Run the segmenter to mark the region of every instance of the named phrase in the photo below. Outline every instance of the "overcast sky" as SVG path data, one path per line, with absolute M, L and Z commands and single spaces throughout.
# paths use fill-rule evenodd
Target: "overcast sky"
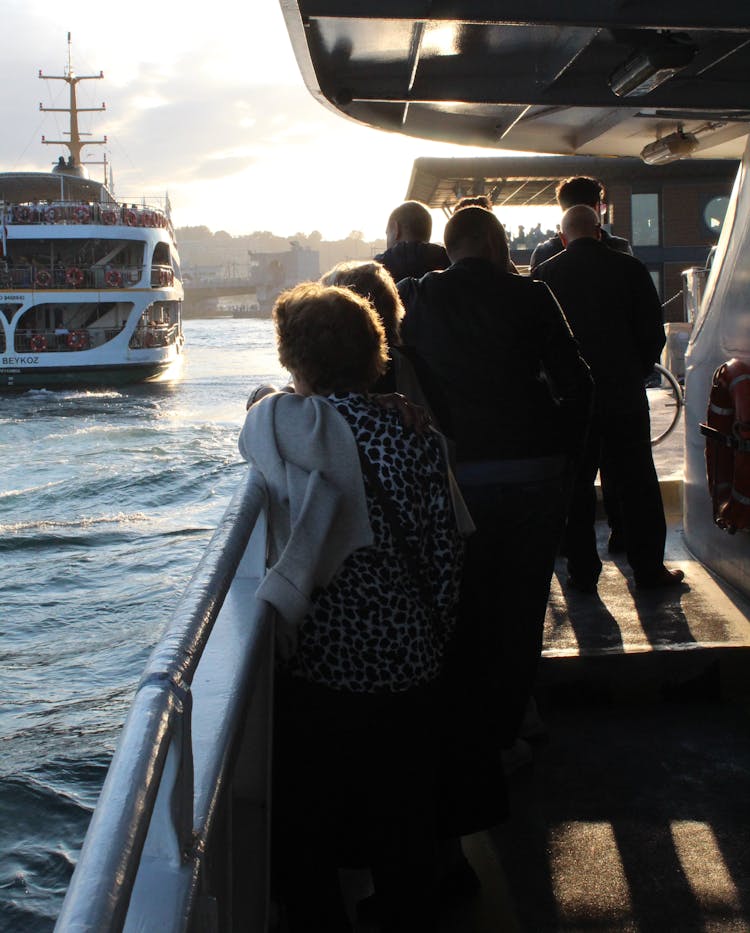
M 337 116 L 313 100 L 301 79 L 277 0 L 188 0 L 169 4 L 143 0 L 104 4 L 81 0 L 0 0 L 4 40 L 0 71 L 0 170 L 46 170 L 63 152 L 62 147 L 41 145 L 41 136 L 56 140 L 67 126 L 65 114 L 40 113 L 39 106 L 67 106 L 67 84 L 40 80 L 37 73 L 63 74 L 67 59 L 67 32 L 72 32 L 72 64 L 75 74 L 104 74 L 104 80 L 79 83 L 79 106 L 97 106 L 106 101 L 107 113 L 81 115 L 81 129 L 109 139 L 106 148 L 114 173 L 115 193 L 122 201 L 169 192 L 176 226 L 203 225 L 237 235 L 265 229 L 284 236 L 319 230 L 326 239 L 342 238 L 356 228 L 369 240 L 383 235 L 388 211 L 404 198 L 414 158 L 493 153 L 408 138 L 369 129 Z M 84 150 L 84 158 L 101 158 L 100 146 Z M 90 173 L 100 179 L 101 167 L 91 166 Z

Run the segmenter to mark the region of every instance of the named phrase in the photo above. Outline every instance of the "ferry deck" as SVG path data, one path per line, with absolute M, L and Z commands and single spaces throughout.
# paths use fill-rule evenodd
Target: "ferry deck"
M 685 444 L 676 436 L 656 454 L 670 524 L 666 562 L 685 570 L 685 584 L 659 594 L 636 593 L 622 559 L 606 560 L 597 596 L 567 592 L 562 559 L 554 577 L 536 695 L 547 733 L 533 739 L 531 760 L 511 773 L 511 816 L 505 823 L 463 841 L 482 885 L 474 895 L 443 909 L 445 933 L 545 933 L 555 931 L 749 931 L 750 925 L 750 745 L 749 712 L 750 582 L 746 531 L 731 536 L 714 525 L 698 424 L 705 416 L 713 371 L 731 356 L 750 364 L 748 245 L 750 238 L 750 156 L 747 102 L 750 18 L 745 4 L 649 4 L 634 2 L 505 3 L 502 8 L 471 0 L 450 8 L 420 4 L 281 0 L 293 46 L 309 90 L 324 104 L 351 119 L 401 133 L 499 148 L 609 156 L 636 155 L 651 163 L 687 156 L 743 159 L 686 363 Z M 252 470 L 238 490 L 141 681 L 60 915 L 57 930 L 275 931 L 268 873 L 270 702 L 273 620 L 252 598 L 264 568 L 262 490 Z M 664 20 L 677 35 L 690 38 L 689 54 L 664 69 L 652 56 L 675 51 Z M 365 891 L 361 876 L 346 876 L 352 902 Z M 358 921 L 358 933 L 377 927 Z M 671 449 L 684 471 L 663 452 Z

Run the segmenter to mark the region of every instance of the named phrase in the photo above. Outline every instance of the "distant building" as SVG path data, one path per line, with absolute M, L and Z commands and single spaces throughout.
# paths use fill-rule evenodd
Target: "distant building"
M 683 269 L 705 265 L 709 250 L 716 243 L 739 164 L 734 160 L 682 160 L 663 165 L 648 165 L 636 158 L 556 157 L 491 157 L 483 158 L 422 158 L 415 160 L 406 198 L 419 200 L 448 214 L 462 196 L 489 195 L 501 221 L 503 207 L 555 206 L 555 189 L 559 181 L 571 176 L 591 176 L 600 180 L 606 189 L 607 213 L 603 219 L 609 231 L 630 241 L 635 255 L 647 265 L 664 302 L 681 292 Z M 534 243 L 528 241 L 528 233 L 523 248 L 512 246 L 512 257 L 518 265 L 528 264 Z M 683 302 L 672 301 L 665 308 L 666 321 L 683 320 Z M 534 227 L 532 211 L 526 229 Z
M 291 249 L 280 252 L 250 252 L 249 274 L 250 282 L 254 285 L 261 311 L 270 311 L 278 295 L 284 290 L 305 281 L 317 280 L 321 275 L 319 252 L 301 246 L 295 241 L 290 242 Z

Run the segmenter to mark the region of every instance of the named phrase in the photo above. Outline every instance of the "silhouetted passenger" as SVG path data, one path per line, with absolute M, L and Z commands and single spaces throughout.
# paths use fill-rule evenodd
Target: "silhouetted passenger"
M 446 271 L 400 282 L 399 289 L 406 311 L 401 333 L 405 343 L 414 346 L 447 396 L 456 447 L 456 478 L 478 529 L 468 543 L 455 655 L 451 650 L 446 718 L 452 719 L 459 748 L 453 776 L 456 788 L 455 835 L 486 827 L 501 816 L 502 761 L 492 757 L 513 744 L 531 692 L 542 643 L 543 625 L 551 577 L 564 522 L 571 459 L 581 451 L 590 402 L 591 377 L 560 309 L 546 285 L 508 272 L 509 253 L 504 229 L 494 213 L 475 206 L 455 212 L 444 229 L 451 265 Z
M 269 495 L 270 566 L 256 594 L 278 612 L 273 805 L 275 878 L 285 906 L 290 933 L 350 930 L 338 886 L 337 865 L 371 865 L 384 931 L 432 930 L 436 922 L 434 797 L 435 749 L 432 695 L 454 624 L 463 546 L 451 502 L 447 468 L 438 435 L 405 429 L 396 411 L 384 409 L 368 396 L 368 390 L 385 368 L 387 353 L 383 326 L 370 303 L 348 289 L 308 283 L 280 295 L 274 310 L 280 361 L 293 375 L 296 394 L 277 392 L 251 406 L 239 440 L 240 452 L 262 472 Z
M 432 218 L 428 208 L 419 201 L 407 201 L 395 208 L 389 217 L 386 228 L 387 250 L 374 258 L 383 264 L 396 282 L 405 277 L 420 277 L 427 272 L 446 268 L 449 264 L 448 256 L 443 246 L 429 242 L 432 231 Z
M 561 209 L 565 211 L 576 205 L 585 205 L 591 207 L 601 218 L 605 194 L 604 187 L 597 179 L 585 176 L 570 177 L 559 184 L 556 189 L 556 198 Z M 534 249 L 530 261 L 530 270 L 532 275 L 540 264 L 555 255 L 563 251 L 565 247 L 558 231 L 554 236 L 540 244 Z M 601 229 L 601 242 L 614 250 L 632 255 L 632 250 L 629 243 L 626 239 L 609 234 L 606 230 Z
M 604 209 L 605 190 L 601 182 L 594 178 L 586 176 L 576 176 L 559 183 L 556 190 L 556 198 L 563 212 L 578 204 L 591 207 L 601 219 Z M 611 554 L 624 551 L 624 533 L 616 496 L 610 494 L 610 485 L 605 466 L 601 471 L 601 481 L 603 500 L 610 527 L 610 536 L 608 548 Z M 556 234 L 536 247 L 530 259 L 530 271 L 533 277 L 537 266 L 565 249 L 558 224 Z M 632 255 L 631 246 L 626 239 L 612 235 L 600 226 L 600 239 L 603 244 L 617 251 Z
M 321 278 L 322 284 L 340 286 L 349 288 L 372 303 L 384 326 L 390 357 L 386 371 L 372 386 L 372 391 L 378 393 L 402 393 L 411 401 L 426 408 L 432 417 L 436 428 L 450 434 L 449 415 L 439 386 L 434 383 L 428 370 L 413 347 L 403 347 L 400 332 L 404 308 L 392 277 L 381 263 L 374 261 L 349 261 L 338 264 Z M 434 408 L 429 399 L 433 400 L 438 407 Z M 427 395 L 423 387 L 426 382 L 428 389 Z
M 648 270 L 639 260 L 603 245 L 598 213 L 590 207 L 578 204 L 563 215 L 561 236 L 567 248 L 538 267 L 536 276 L 548 284 L 559 301 L 593 375 L 596 389 L 594 415 L 584 454 L 577 473 L 566 527 L 565 546 L 571 588 L 594 593 L 602 566 L 597 550 L 595 532 L 595 476 L 601 466 L 622 517 L 626 554 L 639 589 L 679 584 L 685 575 L 679 570 L 670 571 L 663 565 L 666 529 L 663 505 L 651 449 L 649 412 L 644 380 L 658 360 L 665 341 L 661 304 Z

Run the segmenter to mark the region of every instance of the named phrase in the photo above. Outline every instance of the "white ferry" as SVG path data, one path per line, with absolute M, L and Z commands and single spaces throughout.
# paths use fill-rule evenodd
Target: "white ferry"
M 77 106 L 76 91 L 79 81 L 104 77 L 100 75 L 76 75 L 70 65 L 70 50 L 64 75 L 39 74 L 40 78 L 65 81 L 69 88 L 68 108 L 46 108 L 69 113 L 70 127 L 66 140 L 42 140 L 44 144 L 64 145 L 69 153 L 67 160 L 61 156 L 51 172 L 0 172 L 0 390 L 119 385 L 162 378 L 179 368 L 184 342 L 181 321 L 182 290 L 179 260 L 167 197 L 159 206 L 142 199 L 137 203 L 118 203 L 106 184 L 91 180 L 80 154 L 84 146 L 103 145 L 107 140 L 82 139 L 77 116 L 84 109 Z

